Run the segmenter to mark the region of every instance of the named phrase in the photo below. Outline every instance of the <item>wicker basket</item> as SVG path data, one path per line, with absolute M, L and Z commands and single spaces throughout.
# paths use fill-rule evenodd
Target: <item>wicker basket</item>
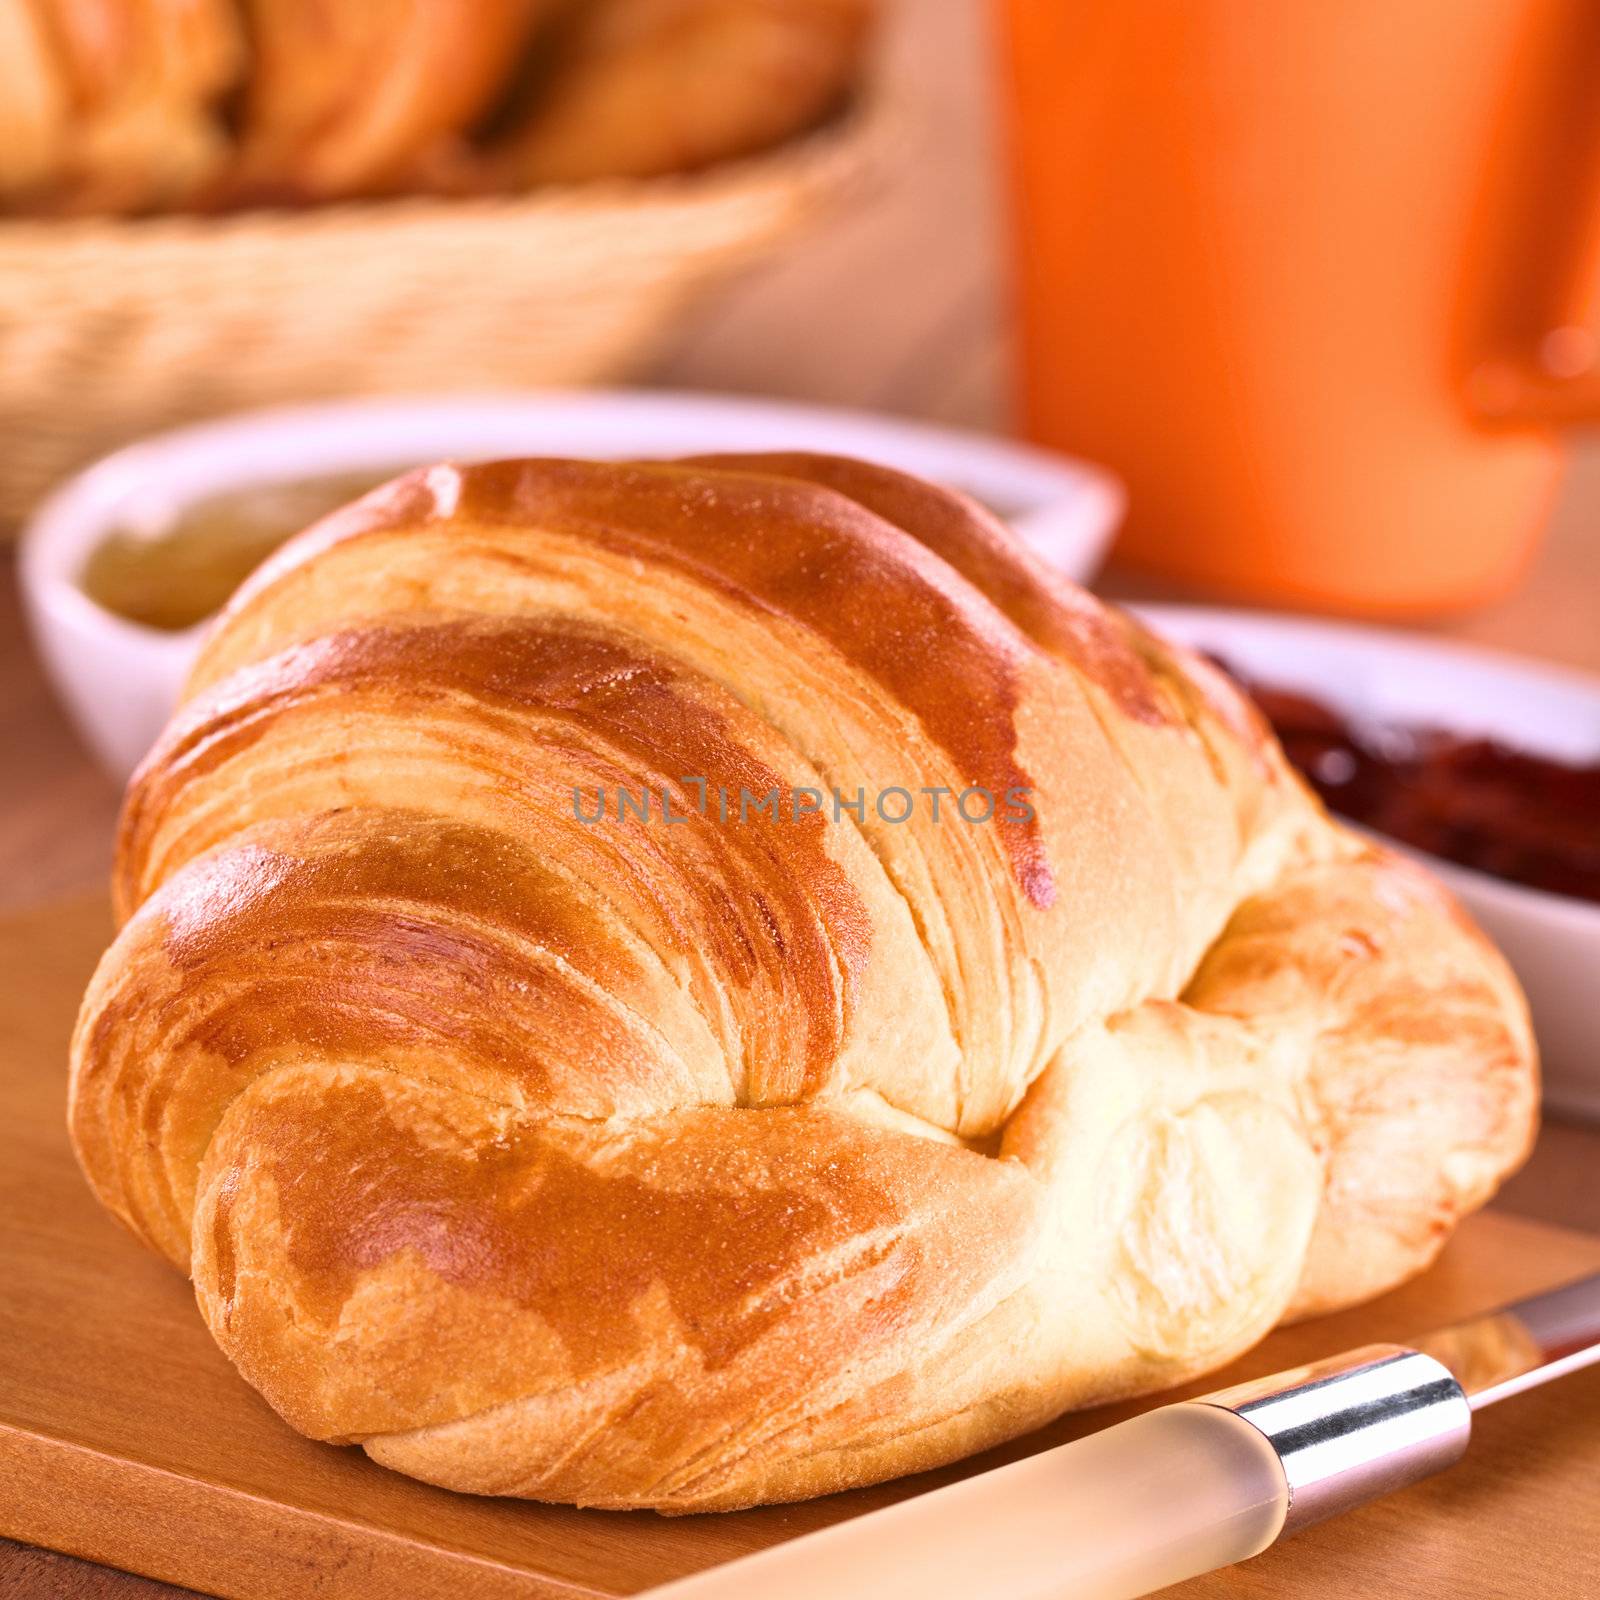
M 43 492 L 79 466 L 143 433 L 243 407 L 348 394 L 579 383 L 617 378 L 644 356 L 692 291 L 758 249 L 862 174 L 883 146 L 882 114 L 859 109 L 789 147 L 692 176 L 472 200 L 422 199 L 209 218 L 0 222 L 0 529 L 13 528 Z

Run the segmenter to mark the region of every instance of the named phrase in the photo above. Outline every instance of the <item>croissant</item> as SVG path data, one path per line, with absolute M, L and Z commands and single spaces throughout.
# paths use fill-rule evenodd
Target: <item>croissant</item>
M 297 537 L 244 585 L 209 636 L 184 705 L 129 787 L 115 875 L 121 930 L 90 984 L 72 1046 L 70 1125 L 83 1170 L 106 1207 L 193 1279 L 200 1311 L 223 1351 L 293 1427 L 450 1489 L 604 1506 L 699 1510 L 810 1496 L 934 1465 L 1028 1430 L 1064 1409 L 1163 1387 L 1223 1364 L 1281 1321 L 1369 1297 L 1422 1268 L 1528 1147 L 1535 1119 L 1535 1066 L 1523 1000 L 1504 963 L 1427 874 L 1333 823 L 1290 771 L 1261 719 L 1222 675 L 1044 569 L 972 500 L 882 468 L 823 456 L 763 455 L 633 464 L 539 460 L 428 468 L 395 481 Z
M 136 211 L 183 201 L 213 176 L 229 152 L 218 105 L 242 69 L 242 40 L 230 0 L 0 0 L 0 200 L 23 201 L 52 211 Z
M 462 135 L 504 89 L 537 22 L 553 9 L 553 0 L 293 0 L 245 0 L 254 56 L 244 106 L 239 170 L 220 199 L 235 202 L 265 198 L 317 199 L 374 194 L 405 184 L 452 138 Z
M 66 90 L 41 15 L 34 9 L 34 0 L 0 0 L 0 202 L 12 202 L 48 184 L 61 162 L 69 111 Z
M 857 73 L 876 10 L 876 0 L 587 0 L 552 31 L 534 105 L 489 159 L 513 187 L 617 177 L 644 178 L 693 169 L 774 146 L 820 120 L 845 97 Z

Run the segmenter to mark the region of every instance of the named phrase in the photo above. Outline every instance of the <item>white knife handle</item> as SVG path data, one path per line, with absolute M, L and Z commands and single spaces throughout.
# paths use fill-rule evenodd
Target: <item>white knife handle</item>
M 858 1596 L 881 1600 L 1124 1600 L 1254 1555 L 1273 1543 L 1284 1523 L 1289 1497 L 1285 1474 L 1271 1442 L 1252 1424 L 1216 1405 L 1186 1403 L 1159 1408 L 1092 1435 L 777 1546 L 650 1592 L 658 1600 L 798 1600 Z
M 651 1592 L 659 1600 L 813 1600 L 818 1594 L 840 1600 L 1125 1600 L 1255 1555 L 1280 1536 L 1444 1469 L 1458 1459 L 1470 1437 L 1471 1407 L 1457 1379 L 1435 1357 L 1404 1346 L 1373 1346 L 1151 1412 L 1082 1439 L 864 1515 Z

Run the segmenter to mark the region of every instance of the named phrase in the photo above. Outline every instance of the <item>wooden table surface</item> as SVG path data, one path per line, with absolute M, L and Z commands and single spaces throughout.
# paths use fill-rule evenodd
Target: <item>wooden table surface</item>
M 982 428 L 1004 427 L 1008 363 L 998 261 L 1003 230 L 993 178 L 979 0 L 905 0 L 889 42 L 888 70 L 917 86 L 919 108 L 904 177 L 870 204 L 833 220 L 695 314 L 651 378 L 675 386 L 773 394 L 889 410 Z M 79 891 L 104 879 L 117 797 L 113 787 L 91 762 L 48 690 L 21 629 L 14 574 L 7 562 L 0 583 L 0 910 Z M 1518 594 L 1484 611 L 1435 626 L 1441 634 L 1600 671 L 1600 443 L 1579 448 L 1539 558 Z M 1529 1165 L 1503 1192 L 1497 1204 L 1512 1211 L 1600 1234 L 1600 1131 L 1550 1122 Z M 180 1593 L 161 1584 L 0 1540 L 0 1596 L 132 1599 Z M 1119 597 L 1152 591 L 1113 566 L 1102 587 Z

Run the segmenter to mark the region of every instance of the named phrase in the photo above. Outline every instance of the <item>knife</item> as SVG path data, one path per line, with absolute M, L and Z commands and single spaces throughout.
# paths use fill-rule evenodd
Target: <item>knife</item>
M 1600 1361 L 1600 1277 L 1600 1273 L 1428 1335 L 1409 1346 L 1375 1345 L 1148 1412 L 1094 1434 L 649 1591 L 650 1600 L 810 1600 L 820 1595 L 897 1600 L 1125 1600 L 1255 1555 L 1284 1536 L 1447 1468 L 1465 1452 L 1475 1411 Z

